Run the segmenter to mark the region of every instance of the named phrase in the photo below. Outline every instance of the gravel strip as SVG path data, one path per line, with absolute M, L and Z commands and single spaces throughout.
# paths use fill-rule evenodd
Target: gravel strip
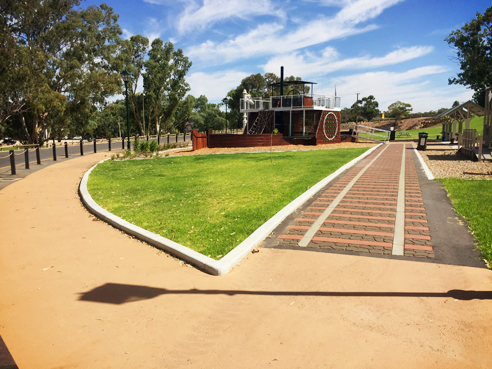
M 472 179 L 483 179 L 492 180 L 492 162 L 488 161 L 479 162 L 477 161 L 472 161 L 471 158 L 460 153 L 456 150 L 451 148 L 449 145 L 437 143 L 427 144 L 427 150 L 420 150 L 419 152 L 435 178 L 447 178 L 451 177 L 455 178 Z

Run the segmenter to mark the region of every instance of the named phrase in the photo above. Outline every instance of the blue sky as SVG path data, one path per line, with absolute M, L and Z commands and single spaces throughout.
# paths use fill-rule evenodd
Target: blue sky
M 459 73 L 459 66 L 453 58 L 457 54 L 444 40 L 449 33 L 475 18 L 477 12 L 483 13 L 491 3 L 482 0 L 227 0 L 105 0 L 120 15 L 119 22 L 124 39 L 139 33 L 152 40 L 157 37 L 174 43 L 175 48 L 181 48 L 194 64 L 186 77 L 193 95 L 197 97 L 203 94 L 212 102 L 218 102 L 245 77 L 251 74 L 270 72 L 280 75 L 280 66 L 284 66 L 286 76 L 294 75 L 315 83 L 315 93 L 334 95 L 335 86 L 343 107 L 350 107 L 356 100 L 356 92 L 360 98 L 373 94 L 383 110 L 397 100 L 411 104 L 416 112 L 449 108 L 455 100 L 462 102 L 471 99 L 473 92 L 459 85 L 448 85 L 448 79 Z M 83 7 L 102 2 L 90 0 L 82 3 Z

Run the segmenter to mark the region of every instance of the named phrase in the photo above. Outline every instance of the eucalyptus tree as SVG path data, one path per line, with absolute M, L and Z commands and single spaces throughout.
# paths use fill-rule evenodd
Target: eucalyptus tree
M 46 130 L 60 131 L 70 121 L 81 126 L 85 124 L 97 105 L 103 104 L 106 98 L 122 89 L 119 73 L 123 65 L 119 57 L 120 29 L 117 23 L 118 15 L 114 13 L 113 9 L 104 4 L 99 7 L 91 6 L 85 9 L 79 8 L 81 0 L 3 0 L 2 5 L 2 35 L 0 39 L 2 44 L 2 63 L 10 52 L 15 57 L 7 64 L 2 64 L 0 81 L 8 80 L 6 89 L 0 88 L 0 100 L 2 104 L 2 114 L 0 119 L 7 119 L 9 114 L 19 114 L 26 140 L 30 142 L 43 143 Z
M 187 95 L 185 99 L 180 102 L 175 113 L 173 124 L 173 127 L 181 132 L 184 132 L 186 123 L 190 121 L 191 115 L 196 102 L 196 98 L 191 95 Z
M 150 49 L 148 53 L 148 59 L 144 62 L 145 71 L 143 78 L 143 84 L 146 95 L 146 106 L 148 106 L 149 121 L 154 121 L 157 134 L 160 134 L 161 130 L 166 131 L 173 119 L 175 113 L 190 88 L 185 79 L 187 73 L 192 64 L 184 54 L 181 49 L 175 50 L 171 42 L 162 43 L 164 42 L 158 38 L 153 41 Z
M 380 114 L 379 108 L 378 110 L 379 105 L 374 96 L 370 95 L 365 97 L 353 104 L 351 108 L 354 115 L 359 115 L 363 117 L 368 121 L 370 121 L 374 118 Z
M 389 115 L 395 118 L 396 122 L 403 119 L 408 117 L 410 113 L 413 109 L 409 103 L 405 103 L 400 101 L 397 101 L 388 106 L 388 111 Z
M 141 116 L 140 112 L 144 109 L 145 102 L 143 101 L 144 95 L 142 94 L 137 94 L 137 87 L 138 81 L 143 74 L 145 58 L 149 49 L 149 39 L 137 34 L 122 42 L 122 54 L 125 64 L 125 68 L 133 76 L 128 83 L 128 98 L 132 108 L 133 114 L 142 135 L 146 135 L 145 122 L 143 122 L 144 117 L 140 118 Z

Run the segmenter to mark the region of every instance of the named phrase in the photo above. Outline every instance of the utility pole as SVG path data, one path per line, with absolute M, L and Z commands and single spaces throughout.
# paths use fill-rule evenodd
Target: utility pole
M 357 102 L 356 100 L 357 108 L 357 112 L 356 121 L 356 125 L 358 122 L 358 109 L 359 111 L 358 106 L 359 99 L 358 97 L 360 93 L 356 93 L 357 97 Z

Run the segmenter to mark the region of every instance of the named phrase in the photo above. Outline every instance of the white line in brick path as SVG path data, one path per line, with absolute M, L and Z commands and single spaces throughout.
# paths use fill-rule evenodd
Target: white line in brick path
M 306 247 L 312 239 L 323 223 L 328 217 L 340 202 L 343 198 L 356 182 L 365 172 L 382 154 L 388 147 L 387 144 L 382 151 L 367 165 L 354 177 L 333 201 L 323 213 L 317 219 L 299 242 L 298 245 L 302 247 Z
M 406 146 L 404 143 L 403 148 L 401 166 L 399 180 L 399 188 L 398 193 L 396 214 L 394 231 L 393 244 L 392 255 L 397 255 L 404 256 L 404 241 L 405 211 L 405 156 Z

